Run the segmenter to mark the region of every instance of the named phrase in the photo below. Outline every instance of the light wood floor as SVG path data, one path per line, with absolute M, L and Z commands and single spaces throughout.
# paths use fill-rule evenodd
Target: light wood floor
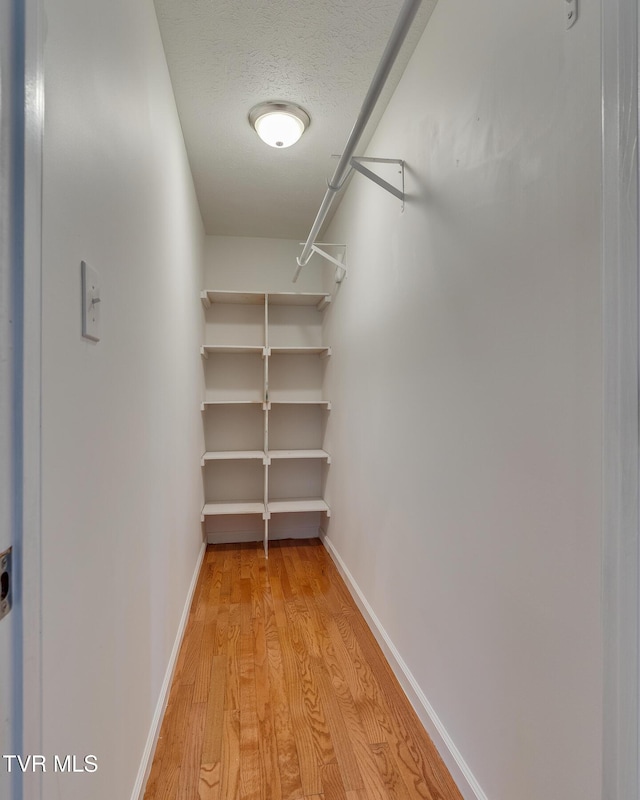
M 458 790 L 410 706 L 324 547 L 318 540 L 272 542 L 268 561 L 259 544 L 208 546 L 201 571 L 144 800 L 328 800 L 462 800 Z

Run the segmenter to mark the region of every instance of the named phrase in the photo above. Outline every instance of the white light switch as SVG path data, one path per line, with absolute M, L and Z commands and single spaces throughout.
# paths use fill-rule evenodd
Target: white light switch
M 82 337 L 96 342 L 100 340 L 100 291 L 98 273 L 83 260 L 81 266 L 82 302 Z

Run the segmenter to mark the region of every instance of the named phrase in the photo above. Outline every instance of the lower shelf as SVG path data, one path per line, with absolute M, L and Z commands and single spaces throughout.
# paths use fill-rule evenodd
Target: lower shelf
M 314 449 L 312 450 L 270 450 L 267 452 L 267 456 L 270 460 L 277 459 L 315 459 L 326 460 L 329 465 L 331 462 L 331 457 L 327 452 L 321 449 Z
M 206 462 L 210 461 L 231 460 L 259 460 L 266 464 L 267 459 L 263 450 L 258 451 L 209 451 L 204 453 L 201 460 L 201 465 L 204 466 Z
M 288 400 L 279 400 L 270 400 L 266 403 L 269 411 L 272 406 L 293 405 L 311 405 L 322 406 L 331 411 L 331 402 L 327 400 L 292 399 Z
M 267 504 L 267 514 L 276 513 L 309 512 L 324 512 L 330 517 L 330 510 L 326 502 L 320 498 L 296 498 L 292 499 L 269 500 Z
M 258 400 L 208 400 L 201 403 L 201 411 L 205 411 L 208 407 L 221 406 L 253 405 L 261 405 L 264 411 L 267 407 L 266 401 Z
M 205 504 L 202 510 L 202 520 L 208 516 L 231 515 L 254 514 L 260 514 L 266 519 L 266 511 L 264 502 L 249 501 L 245 502 L 239 501 L 234 502 L 218 502 Z

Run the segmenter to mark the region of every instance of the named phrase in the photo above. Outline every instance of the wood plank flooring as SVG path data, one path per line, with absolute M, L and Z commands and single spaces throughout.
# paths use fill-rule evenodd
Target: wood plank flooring
M 334 565 L 319 539 L 272 542 L 268 561 L 260 544 L 208 546 L 201 570 L 145 795 L 145 800 L 418 800 L 461 800 L 461 796 L 407 700 Z

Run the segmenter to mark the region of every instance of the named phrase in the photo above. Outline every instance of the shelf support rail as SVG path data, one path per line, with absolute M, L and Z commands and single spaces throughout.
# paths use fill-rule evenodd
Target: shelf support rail
M 301 268 L 307 264 L 312 254 L 312 247 L 328 214 L 336 194 L 342 186 L 347 169 L 352 168 L 351 159 L 378 100 L 382 90 L 421 3 L 421 0 L 405 0 L 380 62 L 377 68 L 357 118 L 329 184 L 301 254 L 297 259 L 297 268 L 294 275 L 293 282 L 297 280 Z

